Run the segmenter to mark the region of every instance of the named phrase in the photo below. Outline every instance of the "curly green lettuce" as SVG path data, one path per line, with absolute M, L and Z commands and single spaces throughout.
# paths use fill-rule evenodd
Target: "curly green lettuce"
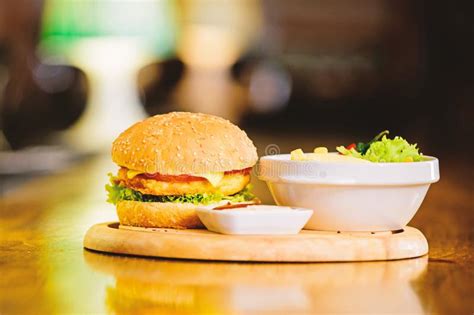
M 354 149 L 348 149 L 343 146 L 336 147 L 337 151 L 344 155 L 352 156 L 357 158 L 361 158 L 373 162 L 385 162 L 389 163 L 394 162 L 416 162 L 424 160 L 423 154 L 418 151 L 417 144 L 410 144 L 404 139 L 398 136 L 391 140 L 384 135 L 381 140 L 373 142 L 365 153 L 364 155 Z
M 207 193 L 199 194 L 195 194 L 159 196 L 143 194 L 139 192 L 119 184 L 115 181 L 113 176 L 109 173 L 110 179 L 110 184 L 105 185 L 105 188 L 108 193 L 107 202 L 111 203 L 115 205 L 119 202 L 124 200 L 146 202 L 162 202 L 185 203 L 191 203 L 197 205 L 205 205 L 215 203 L 224 200 L 232 202 L 242 202 L 254 200 L 256 197 L 251 192 L 251 184 L 247 185 L 243 190 L 233 195 L 227 196 L 220 193 L 215 193 L 211 194 Z
M 373 162 L 417 162 L 423 160 L 423 156 L 419 151 L 416 144 L 410 144 L 404 139 L 400 137 L 396 137 L 393 139 L 389 139 L 385 136 L 379 141 L 375 142 L 371 144 L 364 157 L 366 159 Z

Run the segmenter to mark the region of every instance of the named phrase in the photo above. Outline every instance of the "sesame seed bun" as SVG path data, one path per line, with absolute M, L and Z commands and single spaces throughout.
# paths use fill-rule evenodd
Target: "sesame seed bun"
M 157 173 L 169 175 L 192 174 L 200 174 L 212 172 L 222 172 L 243 169 L 254 166 L 258 158 L 255 146 L 243 130 L 223 118 L 205 114 L 182 112 L 174 112 L 166 114 L 153 116 L 135 124 L 126 130 L 112 143 L 112 160 L 122 167 L 147 173 Z
M 197 214 L 196 210 L 199 206 L 192 203 L 155 202 L 145 202 L 124 200 L 117 203 L 116 209 L 120 224 L 124 226 L 152 228 L 196 229 L 205 228 Z M 260 199 L 251 200 L 239 204 L 260 204 Z M 220 203 L 221 206 L 238 205 L 239 203 L 232 203 L 224 201 Z M 215 204 L 216 208 L 219 204 Z
M 117 212 L 119 219 L 121 225 L 140 227 L 149 227 L 172 228 L 178 229 L 195 228 L 204 228 L 195 210 L 197 206 L 191 203 L 171 203 L 128 201 L 120 201 L 117 205 Z

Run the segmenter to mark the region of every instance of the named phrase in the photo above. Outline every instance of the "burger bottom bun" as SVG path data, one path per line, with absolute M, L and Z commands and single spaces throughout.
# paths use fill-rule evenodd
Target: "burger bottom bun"
M 190 228 L 204 228 L 195 210 L 198 206 L 191 203 L 177 203 L 165 202 L 167 203 L 153 202 L 125 201 L 120 201 L 117 205 L 117 212 L 119 219 L 121 225 L 140 227 L 167 228 L 183 229 Z

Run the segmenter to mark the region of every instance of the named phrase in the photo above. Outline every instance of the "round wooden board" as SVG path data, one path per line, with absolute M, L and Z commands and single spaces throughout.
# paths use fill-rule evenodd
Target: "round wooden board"
M 150 229 L 119 226 L 119 223 L 101 223 L 93 226 L 87 231 L 84 241 L 84 247 L 92 250 L 117 254 L 184 259 L 231 261 L 278 262 L 326 262 L 391 260 L 423 256 L 428 253 L 428 244 L 426 239 L 420 231 L 411 227 L 407 227 L 402 231 L 369 233 L 361 232 L 331 232 L 303 230 L 298 235 L 271 235 L 267 236 L 255 235 L 242 236 L 217 234 L 203 229 L 178 230 L 172 229 Z

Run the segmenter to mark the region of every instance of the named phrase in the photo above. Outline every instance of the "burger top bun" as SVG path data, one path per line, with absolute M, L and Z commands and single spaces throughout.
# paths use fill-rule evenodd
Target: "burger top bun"
M 227 120 L 219 117 L 200 113 L 173 112 L 166 114 L 153 116 L 133 125 L 119 135 L 112 145 L 112 160 L 118 165 L 129 169 L 147 173 L 157 173 L 169 175 L 191 174 L 204 174 L 212 172 L 221 172 L 244 169 L 253 166 L 258 158 L 255 147 L 244 131 Z

